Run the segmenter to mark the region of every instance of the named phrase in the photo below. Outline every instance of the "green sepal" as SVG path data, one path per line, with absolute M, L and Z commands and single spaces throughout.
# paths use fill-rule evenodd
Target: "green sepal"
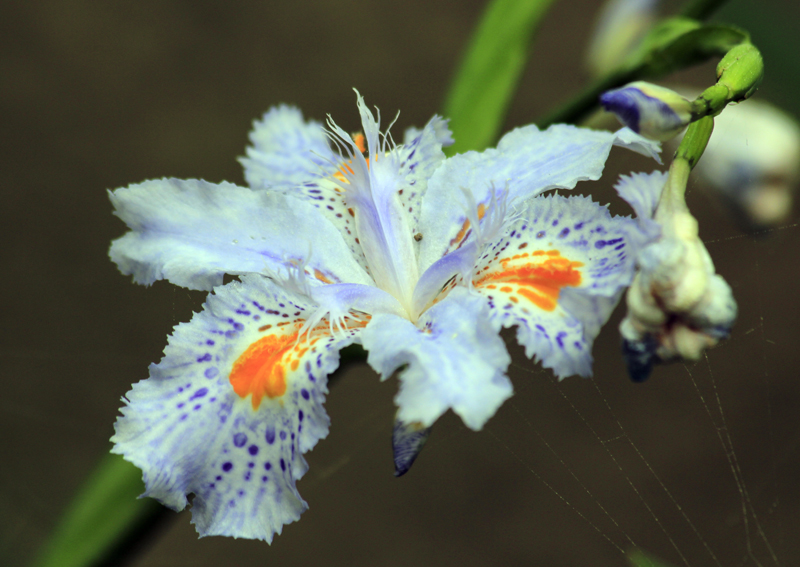
M 656 37 L 651 41 L 649 52 L 641 58 L 641 77 L 659 77 L 702 62 L 713 56 L 723 56 L 735 46 L 745 42 L 749 42 L 749 35 L 744 31 L 734 26 L 719 24 L 708 24 L 688 30 L 677 36 L 656 32 Z M 657 38 L 667 39 L 660 44 L 654 43 Z
M 755 46 L 748 42 L 733 47 L 722 59 L 716 69 L 718 83 L 725 86 L 729 89 L 729 100 L 736 102 L 749 98 L 757 89 L 763 79 L 764 65 L 761 53 Z

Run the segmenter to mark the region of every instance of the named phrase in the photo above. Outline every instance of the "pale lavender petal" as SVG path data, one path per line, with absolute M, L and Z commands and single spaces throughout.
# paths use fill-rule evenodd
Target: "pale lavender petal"
M 434 174 L 428 184 L 428 190 L 423 200 L 419 231 L 422 235 L 419 263 L 421 272 L 460 243 L 459 236 L 467 219 L 461 200 L 459 188 L 467 188 L 472 194 L 477 204 L 488 208 L 494 196 L 504 198 L 510 211 L 521 202 L 553 188 L 573 189 L 579 181 L 599 179 L 612 146 L 618 144 L 639 152 L 651 152 L 659 146 L 626 129 L 613 133 L 580 128 L 568 125 L 555 125 L 542 132 L 534 124 L 511 131 L 502 138 L 496 149 L 461 154 L 448 159 Z
M 622 175 L 615 186 L 616 191 L 620 197 L 630 204 L 636 214 L 637 219 L 647 239 L 642 245 L 658 237 L 661 231 L 659 226 L 653 219 L 657 207 L 668 176 L 666 172 L 655 171 L 648 174 L 644 173 L 633 173 L 628 176 Z
M 380 314 L 373 317 L 360 336 L 365 349 L 369 352 L 368 363 L 386 379 L 399 369 L 407 365 L 400 373 L 400 390 L 395 400 L 399 408 L 398 419 L 407 423 L 418 422 L 427 428 L 448 409 L 452 409 L 472 429 L 480 429 L 512 392 L 511 384 L 505 374 L 510 358 L 501 339 L 489 321 L 485 299 L 471 294 L 462 286 L 451 291 L 449 295 L 424 313 L 416 326 L 406 319 L 386 314 Z
M 525 203 L 520 220 L 505 234 L 487 247 L 477 265 L 473 284 L 476 291 L 487 297 L 493 322 L 503 327 L 518 326 L 517 339 L 525 347 L 527 356 L 534 357 L 560 377 L 576 374 L 587 376 L 591 374 L 591 353 L 592 343 L 634 275 L 636 246 L 643 240 L 640 224 L 627 217 L 611 217 L 607 210 L 585 197 L 553 196 L 534 198 Z
M 336 168 L 331 163 L 340 157 L 331 150 L 322 124 L 314 121 L 305 122 L 299 109 L 285 105 L 280 105 L 267 111 L 260 121 L 254 121 L 250 137 L 251 145 L 246 149 L 247 157 L 239 159 L 244 167 L 245 178 L 252 189 L 260 189 L 277 186 L 296 186 L 320 176 L 332 175 Z
M 393 151 L 399 154 L 400 164 L 399 176 L 403 181 L 398 192 L 402 208 L 409 213 L 412 232 L 416 233 L 421 211 L 421 200 L 427 189 L 428 180 L 436 169 L 444 162 L 445 156 L 441 147 L 453 144 L 452 136 L 447 126 L 448 121 L 438 116 L 434 116 L 422 130 L 406 130 L 404 144 Z
M 372 280 L 354 258 L 337 229 L 325 220 L 314 206 L 287 195 L 269 191 L 254 191 L 226 183 L 214 184 L 198 180 L 163 179 L 150 181 L 109 192 L 116 214 L 131 228 L 131 232 L 113 242 L 109 254 L 123 273 L 133 275 L 135 282 L 148 285 L 161 278 L 191 289 L 207 290 L 222 283 L 223 274 L 267 273 L 277 271 L 288 261 L 304 260 L 320 281 L 372 284 Z
M 241 281 L 217 288 L 209 297 L 203 311 L 195 315 L 190 323 L 177 325 L 160 364 L 150 366 L 150 378 L 132 386 L 115 427 L 114 451 L 142 469 L 147 495 L 178 511 L 187 505 L 187 494 L 194 494 L 192 514 L 200 536 L 219 535 L 269 540 L 287 523 L 294 522 L 307 507 L 294 484 L 308 470 L 303 454 L 328 434 L 329 421 L 322 405 L 327 392 L 326 378 L 339 364 L 338 350 L 354 341 L 359 328 L 333 335 L 317 330 L 313 343 L 295 339 L 301 323 L 315 306 L 304 298 L 281 290 L 272 280 L 258 276 L 244 276 Z M 255 360 L 264 375 L 275 377 L 267 368 L 277 368 L 285 390 L 261 392 L 262 382 L 255 378 L 243 392 L 234 390 L 233 381 L 256 371 L 242 366 Z

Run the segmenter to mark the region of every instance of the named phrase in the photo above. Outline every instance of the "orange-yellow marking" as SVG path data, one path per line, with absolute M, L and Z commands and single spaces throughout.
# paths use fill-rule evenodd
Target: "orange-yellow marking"
M 450 242 L 450 246 L 461 243 L 471 226 L 471 222 L 467 219 L 463 223 L 461 228 L 457 234 Z M 485 216 L 486 210 L 486 205 L 482 203 L 477 206 L 477 212 L 478 220 L 481 220 Z
M 230 381 L 236 394 L 243 398 L 251 393 L 253 410 L 258 408 L 264 396 L 272 399 L 283 395 L 286 390 L 286 367 L 296 370 L 299 365 L 299 359 L 308 350 L 302 345 L 297 343 L 298 334 L 296 330 L 293 334 L 279 335 L 268 335 L 251 344 L 238 358 L 234 363 L 230 376 Z
M 366 142 L 364 134 L 359 132 L 352 135 L 353 141 L 361 153 L 366 153 Z
M 299 368 L 301 360 L 313 345 L 322 338 L 330 335 L 330 324 L 327 318 L 324 319 L 298 341 L 298 335 L 300 320 L 277 322 L 277 328 L 293 323 L 298 329 L 289 334 L 264 336 L 250 345 L 234 362 L 229 379 L 236 394 L 243 398 L 252 395 L 251 402 L 255 411 L 265 396 L 271 399 L 284 395 L 287 389 L 286 376 L 287 371 L 295 371 Z M 366 327 L 371 317 L 367 314 L 359 314 L 358 317 L 348 318 L 345 323 L 345 330 Z M 258 331 L 268 331 L 273 325 L 263 325 Z
M 327 284 L 331 284 L 334 282 L 327 277 L 319 270 L 315 268 L 314 271 L 314 277 L 319 280 Z
M 500 260 L 501 266 L 499 270 L 489 273 L 473 283 L 477 287 L 484 287 L 488 289 L 496 289 L 496 284 L 506 284 L 498 290 L 504 293 L 514 292 L 513 286 L 517 287 L 516 294 L 525 298 L 538 307 L 546 311 L 555 310 L 561 288 L 579 286 L 582 280 L 581 272 L 576 269 L 584 265 L 580 262 L 573 261 L 561 256 L 559 250 L 539 251 L 530 254 L 538 259 L 535 263 L 519 263 L 529 254 L 522 254 Z M 512 295 L 510 301 L 517 303 L 518 299 Z

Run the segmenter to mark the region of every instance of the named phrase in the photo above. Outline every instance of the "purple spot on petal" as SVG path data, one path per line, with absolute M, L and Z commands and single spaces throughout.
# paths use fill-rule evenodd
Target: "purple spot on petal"
M 259 451 L 259 447 L 255 445 L 251 445 L 248 449 L 249 454 L 253 456 L 257 455 Z
M 191 400 L 198 399 L 203 397 L 208 393 L 208 389 L 204 387 L 198 390 L 194 393 L 190 399 Z
M 304 388 L 302 390 L 301 388 L 301 393 L 302 397 L 306 400 L 309 400 L 310 396 L 309 392 Z
M 284 470 L 284 473 L 286 469 L 286 465 L 285 462 L 283 458 L 280 459 L 280 465 L 283 472 Z
M 212 357 L 210 353 L 206 353 L 201 357 L 197 359 L 197 362 L 208 362 L 212 360 Z
M 225 472 L 229 472 L 232 470 L 233 466 L 234 465 L 230 462 L 224 462 L 222 466 L 222 470 Z
M 268 425 L 265 436 L 266 442 L 270 445 L 274 443 L 275 439 L 275 435 L 276 433 L 274 427 Z
M 281 440 L 285 440 L 287 436 L 286 432 L 282 430 L 282 431 L 279 432 L 279 435 Z
M 265 462 L 264 467 L 264 469 L 268 471 L 271 470 L 272 467 L 270 462 Z
M 205 370 L 204 375 L 206 378 L 211 379 L 216 377 L 219 373 L 218 369 L 215 367 L 210 367 Z
M 235 434 L 233 438 L 233 442 L 236 447 L 241 447 L 245 445 L 247 441 L 247 435 L 241 432 L 239 432 Z

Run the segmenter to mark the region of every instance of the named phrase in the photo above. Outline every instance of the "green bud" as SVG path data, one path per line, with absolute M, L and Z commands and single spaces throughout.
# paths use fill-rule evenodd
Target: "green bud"
M 763 59 L 760 52 L 755 46 L 748 42 L 733 47 L 722 59 L 716 69 L 718 83 L 729 89 L 729 100 L 736 102 L 749 98 L 757 89 L 763 78 Z

